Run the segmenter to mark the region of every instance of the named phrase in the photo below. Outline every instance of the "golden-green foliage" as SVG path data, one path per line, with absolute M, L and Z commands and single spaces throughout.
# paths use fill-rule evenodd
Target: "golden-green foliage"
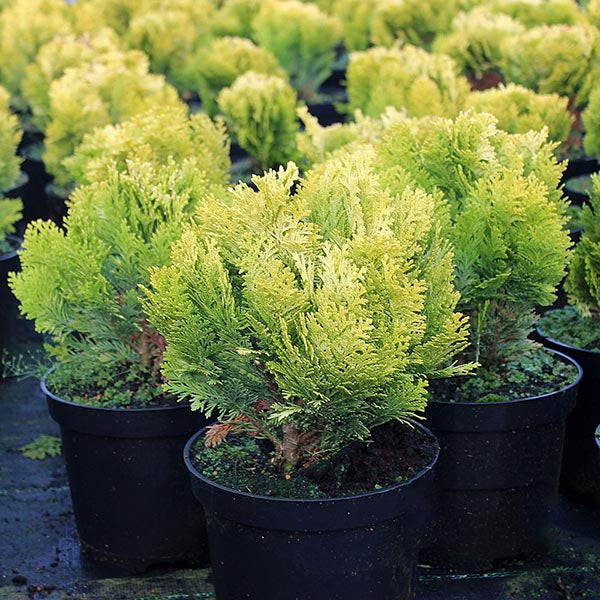
M 197 212 L 197 226 L 190 228 L 174 247 L 171 267 L 153 270 L 146 310 L 168 342 L 163 368 L 169 390 L 209 414 L 214 409 L 226 423 L 272 441 L 283 469 L 291 471 L 313 461 L 320 461 L 355 440 L 369 440 L 371 428 L 394 419 L 401 420 L 421 412 L 426 403 L 425 378 L 466 372 L 470 366 L 452 364 L 452 356 L 466 344 L 465 319 L 454 311 L 458 297 L 452 286 L 452 254 L 448 243 L 439 239 L 429 209 L 434 201 L 422 192 L 407 190 L 398 202 L 379 184 L 372 165 L 372 149 L 346 159 L 332 162 L 307 176 L 296 198 L 290 192 L 299 172 L 293 164 L 254 180 L 257 192 L 242 183 L 230 191 L 228 200 L 208 202 Z
M 541 93 L 555 93 L 569 98 L 576 97 L 579 103 L 587 100 L 590 72 L 595 63 L 595 46 L 598 42 L 598 31 L 590 26 L 578 25 L 574 26 L 564 25 L 544 26 L 535 27 L 516 37 L 505 45 L 505 55 L 503 63 L 503 72 L 507 80 Z
M 10 246 L 5 241 L 6 236 L 15 232 L 15 225 L 22 215 L 22 203 L 20 199 L 5 199 L 0 196 L 0 255 L 10 250 Z
M 574 0 L 487 0 L 484 4 L 494 11 L 503 13 L 509 15 L 522 23 L 529 28 L 544 24 L 549 25 L 561 24 L 574 25 L 582 22 L 582 15 L 578 3 Z
M 600 0 L 590 0 L 584 8 L 584 15 L 587 20 L 593 25 L 598 28 L 600 27 Z
M 15 0 L 0 13 L 0 82 L 11 94 L 14 102 L 19 108 L 23 108 L 20 97 L 22 80 L 24 79 L 26 66 L 35 60 L 38 50 L 55 36 L 71 34 L 71 26 L 67 18 L 68 6 L 63 0 Z
M 107 26 L 113 29 L 120 35 L 125 35 L 129 28 L 129 24 L 137 14 L 142 14 L 153 9 L 159 0 L 88 0 L 84 3 L 92 5 L 102 17 Z
M 130 47 L 144 51 L 149 56 L 151 69 L 155 72 L 164 74 L 168 80 L 180 90 L 186 90 L 188 86 L 184 70 L 186 59 L 200 47 L 207 44 L 209 39 L 211 18 L 215 8 L 212 0 L 178 0 L 178 2 L 163 2 L 153 10 L 140 12 L 131 19 L 126 37 Z
M 163 76 L 148 74 L 148 58 L 139 51 L 130 50 L 126 52 L 114 51 L 99 55 L 95 61 L 76 67 L 67 68 L 62 77 L 51 83 L 49 94 L 50 100 L 49 123 L 46 129 L 46 151 L 43 157 L 49 172 L 53 174 L 58 185 L 67 185 L 71 182 L 63 163 L 64 159 L 71 156 L 85 134 L 105 125 L 118 123 L 157 106 L 178 108 L 181 104 L 174 89 L 166 83 Z
M 374 11 L 376 5 L 379 0 L 335 0 L 332 14 L 336 15 L 342 23 L 343 27 L 343 37 L 345 48 L 349 51 L 353 51 L 364 50 L 368 48 L 371 36 L 371 29 Z
M 590 156 L 600 154 L 600 86 L 596 86 L 592 90 L 589 97 L 589 101 L 585 109 L 582 114 L 582 119 L 585 131 L 585 135 L 583 139 L 583 143 L 586 154 Z
M 433 46 L 433 50 L 451 56 L 466 75 L 480 77 L 487 72 L 500 70 L 504 54 L 503 47 L 511 37 L 520 35 L 524 31 L 524 27 L 518 21 L 504 14 L 494 14 L 485 7 L 477 7 L 470 11 L 459 13 L 453 21 L 449 31 L 437 37 Z
M 217 100 L 218 106 L 228 125 L 241 147 L 258 160 L 263 168 L 286 163 L 295 153 L 295 140 L 298 127 L 296 120 L 296 111 L 297 97 L 292 87 L 282 78 L 250 71 L 236 79 L 233 85 L 221 91 Z
M 315 5 L 303 3 L 297 0 L 265 0 L 253 22 L 253 37 L 259 45 L 271 51 L 288 74 L 292 84 L 301 97 L 309 99 L 315 95 L 321 85 L 331 73 L 336 47 L 342 40 L 343 30 L 341 22 L 335 17 L 328 16 Z
M 469 357 L 498 372 L 507 361 L 530 348 L 532 343 L 527 339 L 535 321 L 535 307 L 550 305 L 555 298 L 555 289 L 564 275 L 570 243 L 566 228 L 565 207 L 556 192 L 562 170 L 551 153 L 556 145 L 545 142 L 545 132 L 510 135 L 497 129 L 494 118 L 488 114 L 463 113 L 454 121 L 436 118 L 399 122 L 389 127 L 376 145 L 380 167 L 391 189 L 402 188 L 407 181 L 436 196 L 441 204 L 438 210 L 446 234 L 455 246 L 455 270 L 457 287 L 462 295 L 459 308 L 469 315 L 471 323 L 472 352 Z
M 252 38 L 253 31 L 252 26 L 252 21 L 258 12 L 263 0 L 224 0 L 221 4 L 219 9 L 214 16 L 211 26 L 213 33 L 218 36 L 230 36 L 248 38 Z
M 0 192 L 9 190 L 15 186 L 19 179 L 21 159 L 17 155 L 17 148 L 21 140 L 22 132 L 19 127 L 18 117 L 10 112 L 10 96 L 7 90 L 0 86 Z M 0 240 L 2 236 L 0 231 Z
M 102 369 L 107 375 L 119 377 L 132 366 L 151 372 L 158 347 L 151 347 L 153 336 L 138 298 L 138 286 L 149 281 L 148 267 L 168 264 L 171 245 L 180 236 L 184 223 L 190 220 L 193 210 L 207 190 L 207 181 L 194 160 L 185 160 L 181 165 L 169 164 L 161 166 L 145 163 L 128 163 L 128 170 L 111 174 L 107 180 L 77 189 L 73 194 L 64 231 L 52 223 L 39 220 L 29 224 L 25 234 L 24 249 L 20 256 L 22 272 L 10 274 L 9 283 L 19 301 L 22 314 L 35 321 L 36 330 L 49 335 L 52 342 L 47 351 L 58 361 L 78 373 L 90 373 Z
M 251 40 L 237 37 L 222 37 L 214 40 L 208 47 L 201 49 L 187 61 L 186 74 L 189 89 L 198 89 L 201 97 L 204 111 L 212 116 L 217 113 L 216 98 L 222 89 L 230 86 L 241 75 L 249 71 L 286 78 L 286 73 L 279 65 L 276 58 L 269 50 L 256 46 Z
M 590 196 L 590 204 L 585 204 L 582 210 L 583 232 L 580 240 L 575 247 L 573 257 L 569 267 L 569 273 L 565 283 L 565 287 L 570 303 L 575 304 L 580 312 L 585 316 L 590 316 L 592 309 L 596 314 L 600 308 L 600 178 L 597 174 L 592 176 L 592 190 Z
M 165 165 L 171 157 L 178 164 L 187 158 L 194 158 L 199 169 L 203 171 L 207 181 L 214 185 L 224 186 L 228 183 L 229 161 L 229 140 L 222 121 L 215 123 L 206 114 L 198 114 L 188 117 L 186 107 L 157 107 L 116 125 L 109 125 L 86 135 L 72 157 L 65 159 L 64 164 L 75 184 L 86 184 L 106 180 L 112 171 L 126 170 L 127 162 L 133 159 L 156 165 Z
M 371 28 L 371 40 L 377 45 L 391 47 L 398 40 L 421 47 L 429 48 L 437 34 L 447 31 L 453 18 L 457 15 L 461 7 L 461 0 L 432 0 L 425 2 L 418 0 L 376 0 L 372 17 Z
M 55 37 L 41 47 L 33 63 L 27 66 L 25 79 L 22 84 L 23 97 L 33 113 L 32 121 L 37 128 L 44 131 L 49 121 L 49 89 L 52 82 L 62 76 L 67 68 L 74 67 L 93 61 L 100 55 L 118 50 L 119 41 L 115 33 L 109 29 L 104 29 L 94 36 L 84 35 L 78 36 L 72 35 Z
M 431 54 L 424 50 L 413 46 L 407 46 L 403 48 L 396 47 L 388 48 L 377 47 L 361 52 L 351 53 L 347 73 L 347 86 L 349 97 L 348 109 L 352 112 L 358 109 L 368 116 L 378 118 L 389 105 L 397 109 L 406 109 L 408 115 L 415 117 L 428 115 L 445 116 L 455 116 L 463 105 L 465 99 L 469 92 L 469 84 L 463 76 L 458 75 L 455 63 L 448 56 Z
M 467 99 L 465 107 L 472 108 L 478 112 L 487 112 L 492 114 L 497 118 L 497 127 L 509 133 L 524 133 L 530 130 L 541 131 L 545 126 L 548 130 L 548 139 L 555 142 L 564 142 L 569 134 L 573 118 L 568 109 L 568 98 L 561 97 L 556 94 L 539 94 L 524 87 L 513 84 L 507 86 L 473 93 Z

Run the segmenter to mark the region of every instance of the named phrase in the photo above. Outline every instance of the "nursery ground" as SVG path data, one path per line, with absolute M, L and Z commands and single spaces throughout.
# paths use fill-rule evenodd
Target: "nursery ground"
M 43 434 L 58 435 L 58 428 L 48 415 L 45 400 L 35 380 L 11 381 L 0 382 L 0 544 L 0 600 L 170 600 L 215 600 L 208 570 L 161 567 L 154 568 L 143 575 L 128 576 L 91 563 L 81 552 L 78 544 L 62 456 L 35 461 L 24 457 L 19 448 Z M 551 531 L 552 551 L 548 555 L 529 562 L 521 561 L 500 565 L 492 572 L 476 575 L 435 570 L 423 565 L 419 568 L 419 585 L 415 600 L 574 600 L 579 599 L 600 600 L 600 509 L 561 495 Z M 13 350 L 37 349 L 40 341 L 22 321 L 13 337 Z

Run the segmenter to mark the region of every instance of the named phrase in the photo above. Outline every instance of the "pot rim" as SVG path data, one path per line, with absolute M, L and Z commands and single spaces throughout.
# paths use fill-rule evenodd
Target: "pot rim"
M 473 406 L 482 407 L 483 411 L 487 407 L 515 405 L 545 398 L 558 394 L 568 392 L 579 385 L 584 375 L 583 370 L 579 363 L 568 355 L 553 349 L 548 348 L 544 348 L 545 351 L 551 352 L 559 357 L 562 357 L 563 361 L 573 364 L 577 369 L 577 376 L 575 380 L 569 384 L 559 389 L 535 396 L 530 396 L 523 398 L 515 398 L 503 401 L 484 403 L 473 401 L 461 401 L 451 402 L 433 399 L 429 399 L 428 403 L 439 405 L 466 406 Z
M 539 336 L 560 347 L 564 348 L 568 350 L 574 350 L 582 353 L 587 356 L 591 358 L 596 356 L 600 357 L 600 350 L 591 350 L 574 346 L 544 334 L 540 329 L 539 326 L 536 326 L 536 331 Z M 560 354 L 562 352 L 554 351 Z
M 87 409 L 100 412 L 107 414 L 121 414 L 126 412 L 137 413 L 152 413 L 162 411 L 166 411 L 185 410 L 189 408 L 189 403 L 181 403 L 174 406 L 134 408 L 121 408 L 99 407 L 74 402 L 56 395 L 47 388 L 46 381 L 49 374 L 57 368 L 57 365 L 53 365 L 40 380 L 40 386 L 41 390 L 45 395 L 53 400 L 65 405 L 79 408 L 80 409 Z
M 308 505 L 330 504 L 345 501 L 351 502 L 372 497 L 379 497 L 407 486 L 423 477 L 434 468 L 439 458 L 440 448 L 438 439 L 430 430 L 420 423 L 412 419 L 406 419 L 408 423 L 419 428 L 426 433 L 433 443 L 435 454 L 431 462 L 419 472 L 407 480 L 378 490 L 345 496 L 320 498 L 287 498 L 276 496 L 267 496 L 246 492 L 220 484 L 206 477 L 197 470 L 191 462 L 190 453 L 192 447 L 210 425 L 204 427 L 193 435 L 185 445 L 183 456 L 185 464 L 192 476 L 204 483 L 224 493 L 236 495 L 247 499 L 263 501 L 271 503 L 280 503 L 280 505 L 291 505 L 297 503 Z
M 11 234 L 7 234 L 6 239 L 12 242 L 18 246 L 16 248 L 5 253 L 0 255 L 0 261 L 6 261 L 16 257 L 22 248 L 23 240 L 17 236 Z
M 599 449 L 600 449 L 600 425 L 597 426 L 595 433 L 595 441 Z

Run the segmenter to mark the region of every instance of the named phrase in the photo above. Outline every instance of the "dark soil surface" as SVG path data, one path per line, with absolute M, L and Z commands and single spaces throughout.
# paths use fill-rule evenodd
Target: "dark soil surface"
M 58 435 L 58 428 L 48 415 L 45 400 L 35 380 L 19 382 L 10 380 L 0 383 L 0 600 L 215 600 L 209 570 L 164 565 L 153 568 L 141 575 L 128 575 L 105 565 L 93 563 L 81 549 L 76 532 L 64 465 L 61 456 L 44 460 L 29 460 L 22 455 L 19 448 L 42 435 Z M 562 496 L 552 519 L 551 537 L 552 547 L 547 555 L 534 560 L 499 563 L 493 571 L 482 574 L 435 570 L 420 564 L 415 600 L 600 600 L 600 508 L 576 498 Z M 20 323 L 18 339 L 13 339 L 13 349 L 35 350 L 41 341 Z
M 215 448 L 205 448 L 201 439 L 195 446 L 194 465 L 205 477 L 229 488 L 264 496 L 291 498 L 332 498 L 364 493 L 395 485 L 411 478 L 432 463 L 437 450 L 437 443 L 420 428 L 406 424 L 394 422 L 376 428 L 373 432 L 372 441 L 368 443 L 355 442 L 348 448 L 326 462 L 311 466 L 286 476 L 273 460 L 272 446 L 265 442 L 246 436 L 231 436 L 223 443 Z

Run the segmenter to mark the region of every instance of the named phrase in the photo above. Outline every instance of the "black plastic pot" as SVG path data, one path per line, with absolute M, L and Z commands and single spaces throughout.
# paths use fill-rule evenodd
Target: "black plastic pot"
M 600 452 L 600 425 L 599 425 L 596 430 L 595 433 L 595 441 L 599 451 Z M 600 458 L 600 453 L 599 455 Z
M 49 392 L 43 379 L 41 386 L 46 395 L 50 414 L 60 426 L 62 442 L 77 529 L 83 547 L 94 560 L 107 561 L 120 568 L 131 571 L 142 571 L 152 564 L 169 563 L 207 564 L 206 528 L 203 513 L 193 496 L 187 471 L 181 459 L 181 453 L 190 434 L 205 423 L 205 418 L 185 405 L 162 408 L 134 409 L 108 409 L 85 406 L 66 401 Z
M 589 196 L 587 193 L 579 191 L 573 187 L 578 177 L 573 177 L 565 181 L 564 192 L 567 197 L 571 202 L 573 204 L 577 206 L 582 206 L 589 203 Z
M 546 530 L 549 514 L 556 500 L 566 417 L 575 405 L 577 390 L 582 373 L 578 366 L 579 374 L 577 381 L 559 391 L 536 397 L 497 403 L 445 402 L 430 400 L 426 412 L 427 424 L 440 441 L 440 458 L 436 471 L 441 496 L 439 518 L 430 542 L 420 557 L 427 563 L 445 567 L 477 571 L 489 569 L 496 560 L 535 554 L 547 550 Z M 560 360 L 576 364 L 569 357 L 556 353 Z
M 49 217 L 58 225 L 61 226 L 67 213 L 67 207 L 66 203 L 69 195 L 61 188 L 57 188 L 53 182 L 51 182 L 45 185 L 44 190 L 46 197 Z
M 586 175 L 594 173 L 600 170 L 600 166 L 597 159 L 594 157 L 584 157 L 577 159 L 569 159 L 566 167 L 561 179 L 561 183 L 564 183 L 570 179 L 582 175 Z
M 187 443 L 184 458 L 191 475 L 194 493 L 203 505 L 206 513 L 214 584 L 217 600 L 406 600 L 413 597 L 418 546 L 431 514 L 431 504 L 435 496 L 432 469 L 437 459 L 437 443 L 429 431 L 416 424 L 429 434 L 436 447 L 436 457 L 428 467 L 409 481 L 380 491 L 335 499 L 287 499 L 257 496 L 224 487 L 205 478 L 194 468 L 190 460 L 190 449 L 205 431 L 200 431 Z
M 26 224 L 34 220 L 39 219 L 47 220 L 52 217 L 45 189 L 52 179 L 46 170 L 44 162 L 40 159 L 36 157 L 34 150 L 35 146 L 32 142 L 32 145 L 20 147 L 20 153 L 24 158 L 22 165 L 22 170 L 26 173 L 29 178 L 29 182 L 21 197 L 23 201 L 23 217 L 20 229 L 24 230 Z M 36 143 L 41 144 L 38 140 Z
M 569 491 L 592 498 L 600 504 L 600 459 L 594 441 L 596 426 L 600 421 L 600 353 L 574 347 L 543 335 L 538 328 L 537 333 L 544 345 L 567 355 L 580 364 L 583 370 L 583 377 L 580 387 L 576 406 L 567 419 L 565 440 L 561 473 L 561 486 Z
M 3 368 L 2 359 L 3 353 L 12 334 L 14 322 L 17 315 L 17 303 L 16 299 L 8 287 L 7 280 L 9 272 L 19 270 L 19 261 L 17 253 L 22 241 L 18 238 L 9 234 L 7 238 L 14 248 L 14 249 L 4 254 L 0 255 L 0 381 L 3 377 Z

